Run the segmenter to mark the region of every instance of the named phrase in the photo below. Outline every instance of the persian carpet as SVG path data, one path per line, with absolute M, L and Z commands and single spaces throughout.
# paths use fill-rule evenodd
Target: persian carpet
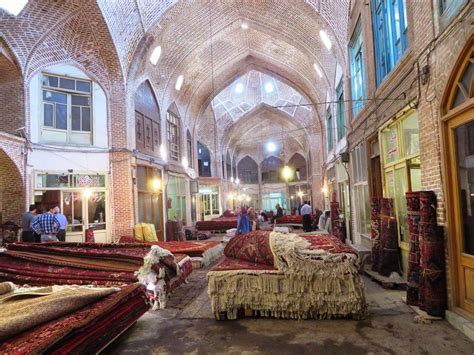
M 378 272 L 380 263 L 380 247 L 381 225 L 381 220 L 380 216 L 381 210 L 381 197 L 371 197 L 371 228 L 372 250 L 372 270 Z
M 420 202 L 419 198 L 420 194 L 419 192 L 407 192 L 406 194 L 408 222 L 410 238 L 410 243 L 407 278 L 407 304 L 412 305 L 418 305 L 420 269 L 420 258 L 419 235 L 419 218 Z

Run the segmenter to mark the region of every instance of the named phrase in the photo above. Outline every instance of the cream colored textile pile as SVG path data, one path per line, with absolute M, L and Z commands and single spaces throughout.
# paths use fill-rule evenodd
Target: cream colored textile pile
M 223 314 L 229 319 L 237 319 L 239 309 L 250 309 L 254 311 L 258 311 L 259 315 L 295 319 L 318 318 L 324 319 L 331 318 L 351 317 L 357 319 L 364 318 L 366 311 L 365 293 L 363 284 L 358 271 L 356 255 L 348 253 L 332 254 L 323 250 L 308 250 L 308 242 L 303 238 L 295 234 L 283 234 L 274 231 L 270 236 L 270 243 L 275 262 L 276 271 L 246 270 L 212 271 L 208 273 L 208 290 L 216 318 L 221 319 Z

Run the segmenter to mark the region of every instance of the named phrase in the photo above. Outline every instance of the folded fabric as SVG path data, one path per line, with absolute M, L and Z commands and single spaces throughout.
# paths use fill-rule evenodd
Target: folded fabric
M 12 297 L 0 303 L 0 313 L 2 316 L 0 319 L 0 340 L 2 340 L 24 331 L 38 325 L 73 312 L 116 291 L 114 288 L 99 289 L 75 287 L 73 288 L 65 288 L 61 290 L 53 291 L 47 294 L 27 294 L 23 297 Z
M 154 224 L 140 223 L 135 225 L 134 230 L 135 234 L 135 238 L 142 241 L 151 242 L 158 241 L 156 231 Z
M 15 285 L 11 282 L 1 282 L 0 285 L 0 295 L 1 295 L 12 292 L 15 288 Z

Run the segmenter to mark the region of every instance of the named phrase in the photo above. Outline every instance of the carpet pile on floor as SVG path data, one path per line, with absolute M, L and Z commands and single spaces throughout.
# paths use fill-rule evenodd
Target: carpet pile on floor
M 0 283 L 0 344 L 0 354 L 64 354 L 97 353 L 103 349 L 133 324 L 150 308 L 144 286 L 139 284 L 133 284 L 116 288 L 94 288 L 79 286 L 56 286 L 41 288 L 22 288 L 16 289 L 12 283 Z M 9 285 L 7 290 L 3 285 Z
M 237 228 L 237 217 L 218 217 L 211 220 L 203 221 L 196 221 L 196 229 L 199 231 L 222 231 L 233 228 Z
M 332 235 L 305 234 L 301 235 L 262 231 L 254 231 L 231 239 L 224 250 L 225 258 L 208 273 L 208 291 L 216 319 L 236 319 L 243 310 L 251 310 L 255 315 L 295 319 L 318 318 L 322 319 L 347 317 L 357 319 L 364 318 L 366 312 L 365 293 L 363 284 L 358 271 L 358 259 L 357 252 Z

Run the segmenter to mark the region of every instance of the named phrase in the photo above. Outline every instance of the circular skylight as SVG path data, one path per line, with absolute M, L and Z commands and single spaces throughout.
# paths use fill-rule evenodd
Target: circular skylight
M 175 87 L 176 90 L 179 91 L 181 89 L 184 79 L 183 75 L 180 75 L 177 79 Z
M 241 24 L 241 28 L 245 30 L 248 29 L 248 24 L 244 22 L 244 23 Z
M 161 46 L 156 46 L 158 47 L 155 47 L 150 57 L 150 62 L 154 65 L 156 65 L 161 55 L 162 51 Z
M 274 90 L 273 84 L 271 82 L 267 82 L 265 85 L 265 92 L 268 93 L 272 93 Z
M 268 144 L 267 142 L 266 148 L 268 152 L 275 152 L 277 148 L 275 143 L 271 142 L 269 142 Z
M 244 87 L 243 83 L 238 83 L 235 87 L 235 93 L 240 94 L 243 92 L 244 88 Z

